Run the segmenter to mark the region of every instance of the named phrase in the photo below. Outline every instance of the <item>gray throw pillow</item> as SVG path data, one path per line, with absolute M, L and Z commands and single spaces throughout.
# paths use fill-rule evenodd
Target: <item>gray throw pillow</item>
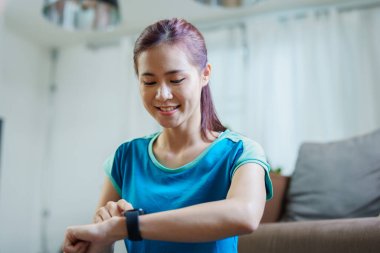
M 377 216 L 380 212 L 380 130 L 364 135 L 341 141 L 326 143 L 305 143 L 301 145 L 298 156 L 294 173 L 292 177 L 286 199 L 287 203 L 284 216 L 282 220 L 306 220 L 327 219 Z

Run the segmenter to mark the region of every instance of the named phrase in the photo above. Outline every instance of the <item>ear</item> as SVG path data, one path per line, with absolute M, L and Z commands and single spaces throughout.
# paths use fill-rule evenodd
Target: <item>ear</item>
M 201 75 L 202 87 L 203 87 L 209 84 L 211 73 L 211 64 L 207 63 L 207 65 L 205 67 L 202 71 Z

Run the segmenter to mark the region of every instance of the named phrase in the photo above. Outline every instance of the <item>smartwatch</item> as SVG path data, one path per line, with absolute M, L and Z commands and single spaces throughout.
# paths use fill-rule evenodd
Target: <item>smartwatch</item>
M 128 239 L 134 241 L 139 241 L 143 240 L 139 228 L 139 215 L 143 215 L 144 213 L 143 209 L 139 208 L 138 209 L 134 209 L 124 212 L 124 216 L 126 217 L 126 224 L 128 235 Z

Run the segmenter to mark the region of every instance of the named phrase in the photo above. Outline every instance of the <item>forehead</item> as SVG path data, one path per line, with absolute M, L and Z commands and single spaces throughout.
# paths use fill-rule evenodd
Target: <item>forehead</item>
M 137 59 L 137 64 L 139 73 L 149 72 L 154 73 L 166 72 L 179 69 L 188 70 L 195 69 L 195 66 L 191 62 L 185 50 L 181 47 L 176 45 L 164 44 L 160 44 L 160 45 L 150 48 L 142 52 Z

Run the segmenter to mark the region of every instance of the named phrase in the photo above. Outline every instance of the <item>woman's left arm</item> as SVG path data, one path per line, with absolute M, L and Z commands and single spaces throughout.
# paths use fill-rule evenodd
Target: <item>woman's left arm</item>
M 218 201 L 209 202 L 178 209 L 150 214 L 143 215 L 139 217 L 139 225 L 141 234 L 144 239 L 179 242 L 204 242 L 216 240 L 232 236 L 251 233 L 257 229 L 264 209 L 266 199 L 265 178 L 265 171 L 260 165 L 252 163 L 248 163 L 241 166 L 235 173 L 226 199 Z M 115 216 L 105 221 L 95 224 L 81 226 L 69 227 L 66 233 L 66 246 L 72 246 L 81 241 L 101 243 L 108 243 L 126 238 L 128 235 L 125 223 L 125 217 L 119 217 Z
M 210 241 L 232 236 L 250 233 L 257 229 L 262 216 L 266 199 L 265 178 L 265 171 L 260 165 L 252 163 L 248 163 L 241 166 L 235 173 L 226 199 L 217 201 L 200 204 L 179 209 L 140 216 L 140 230 L 143 238 L 147 239 L 167 241 L 190 242 L 199 242 Z

